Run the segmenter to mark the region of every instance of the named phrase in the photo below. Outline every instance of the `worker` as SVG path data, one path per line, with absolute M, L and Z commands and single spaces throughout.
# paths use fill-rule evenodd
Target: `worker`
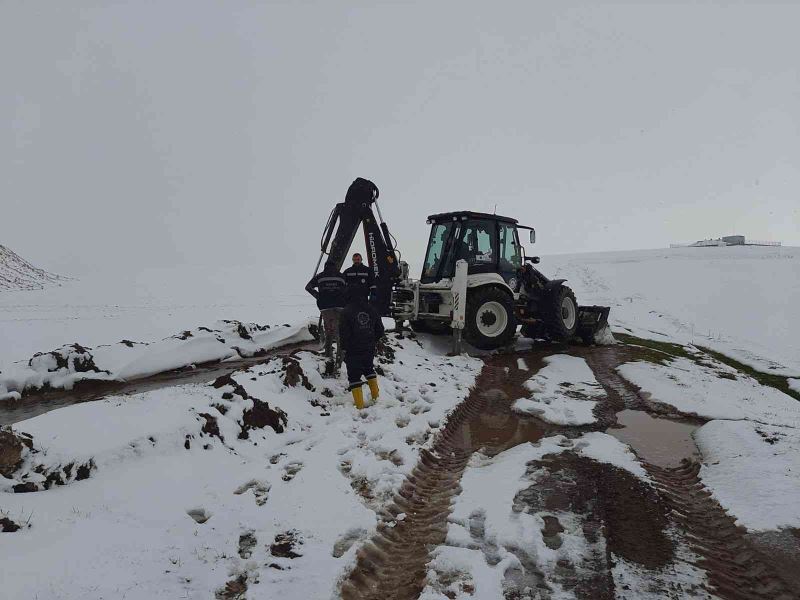
M 369 267 L 363 263 L 362 255 L 356 252 L 352 257 L 353 265 L 344 270 L 343 274 L 348 288 L 357 288 L 366 297 L 373 295 L 375 292 L 375 277 L 373 272 Z
M 360 410 L 364 407 L 362 384 L 362 376 L 366 378 L 373 402 L 379 398 L 379 388 L 373 362 L 377 343 L 384 333 L 384 328 L 379 314 L 370 304 L 363 288 L 356 286 L 347 288 L 348 302 L 341 314 L 340 327 L 340 335 L 349 385 L 356 408 Z
M 341 345 L 339 339 L 339 328 L 340 314 L 346 302 L 345 294 L 346 288 L 346 281 L 332 260 L 328 260 L 322 272 L 314 276 L 308 283 L 305 289 L 315 298 L 322 317 L 325 344 L 324 353 L 328 359 L 333 360 L 332 344 L 336 342 L 336 349 L 335 368 L 329 369 L 333 372 L 337 371 L 341 364 Z

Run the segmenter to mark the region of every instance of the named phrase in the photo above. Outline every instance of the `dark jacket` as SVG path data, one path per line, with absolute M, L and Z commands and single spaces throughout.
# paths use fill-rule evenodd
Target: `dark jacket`
M 343 271 L 342 275 L 344 276 L 347 286 L 359 289 L 365 296 L 369 294 L 371 289 L 375 286 L 375 281 L 374 273 L 368 265 L 363 263 L 359 265 L 353 265 Z
M 374 354 L 377 341 L 384 335 L 384 329 L 380 316 L 374 308 L 364 299 L 359 299 L 349 302 L 342 312 L 340 323 L 340 338 L 343 348 L 349 355 L 368 354 Z
M 345 279 L 336 268 L 330 268 L 322 271 L 310 280 L 305 289 L 313 296 L 317 299 L 317 306 L 320 310 L 343 307 L 346 301 L 345 296 Z

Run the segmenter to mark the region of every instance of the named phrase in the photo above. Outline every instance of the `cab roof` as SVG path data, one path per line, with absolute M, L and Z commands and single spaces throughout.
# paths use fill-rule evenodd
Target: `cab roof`
M 455 220 L 476 219 L 485 219 L 517 224 L 517 220 L 512 218 L 499 215 L 469 211 L 456 211 L 458 212 L 440 213 L 427 216 L 428 223 L 451 221 Z

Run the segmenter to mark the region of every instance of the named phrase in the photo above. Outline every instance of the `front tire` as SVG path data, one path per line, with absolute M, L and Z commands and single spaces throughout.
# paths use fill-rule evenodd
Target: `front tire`
M 485 350 L 495 349 L 509 343 L 515 334 L 517 322 L 514 313 L 513 300 L 508 294 L 495 287 L 482 287 L 469 294 L 466 309 L 466 323 L 465 332 L 467 341 L 477 348 Z
M 566 342 L 576 334 L 578 323 L 578 308 L 574 294 L 570 288 L 562 285 L 548 294 L 547 301 L 544 307 L 544 320 L 548 336 L 555 341 Z

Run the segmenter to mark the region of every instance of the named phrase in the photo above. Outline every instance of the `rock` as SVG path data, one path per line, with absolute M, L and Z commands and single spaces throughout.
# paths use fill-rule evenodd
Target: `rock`
M 11 479 L 14 472 L 21 466 L 24 449 L 33 447 L 31 438 L 22 438 L 18 436 L 10 429 L 0 429 L 0 475 Z
M 15 532 L 19 530 L 20 526 L 6 517 L 2 517 L 4 518 L 0 518 L 0 531 L 5 533 L 10 532 Z
M 27 482 L 19 484 L 13 486 L 13 491 L 16 493 L 30 493 L 38 491 L 38 487 L 35 483 L 31 482 Z
M 200 413 L 198 417 L 202 417 L 206 420 L 201 430 L 203 433 L 213 437 L 217 437 L 224 442 L 219 429 L 216 417 L 213 416 L 207 413 Z

